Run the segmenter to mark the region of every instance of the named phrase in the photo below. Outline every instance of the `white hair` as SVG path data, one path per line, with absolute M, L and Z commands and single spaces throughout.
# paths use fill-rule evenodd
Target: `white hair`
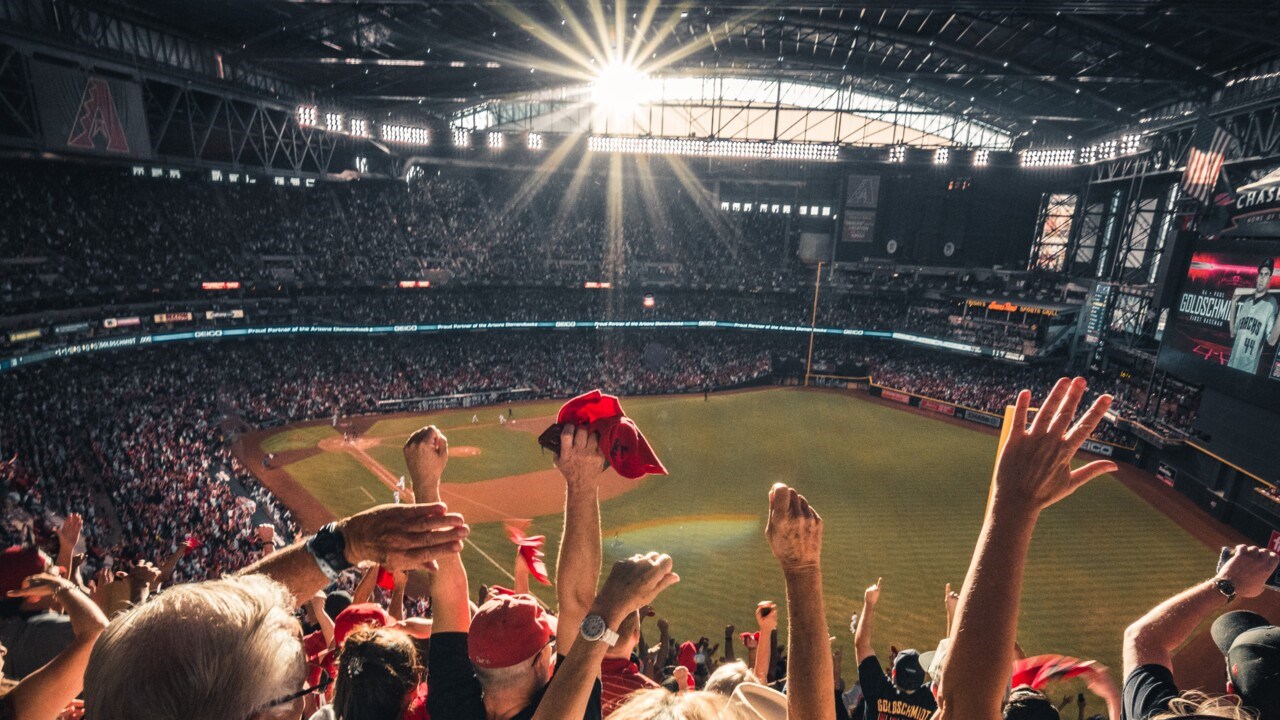
M 263 576 L 246 576 L 173 587 L 115 619 L 95 644 L 86 670 L 84 698 L 87 716 L 99 720 L 220 720 L 247 717 L 266 708 L 270 702 L 300 690 L 307 674 L 298 622 L 292 616 L 292 595 L 281 585 Z
M 745 662 L 739 661 L 720 665 L 708 678 L 705 684 L 705 690 L 726 696 L 731 696 L 736 688 L 743 683 L 751 683 L 760 684 L 760 680 Z

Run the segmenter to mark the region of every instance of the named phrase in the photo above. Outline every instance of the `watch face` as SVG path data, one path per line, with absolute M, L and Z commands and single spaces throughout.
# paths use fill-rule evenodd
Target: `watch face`
M 596 641 L 603 637 L 607 628 L 603 619 L 597 615 L 590 615 L 583 619 L 581 627 L 581 632 L 584 638 L 591 641 Z

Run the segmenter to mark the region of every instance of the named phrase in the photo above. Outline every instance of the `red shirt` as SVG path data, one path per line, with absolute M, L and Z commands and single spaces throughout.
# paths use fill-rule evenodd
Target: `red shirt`
M 661 687 L 656 683 L 638 672 L 638 667 L 627 658 L 604 658 L 601 663 L 601 678 L 602 688 L 601 695 L 602 715 L 606 718 L 614 712 L 636 691 Z

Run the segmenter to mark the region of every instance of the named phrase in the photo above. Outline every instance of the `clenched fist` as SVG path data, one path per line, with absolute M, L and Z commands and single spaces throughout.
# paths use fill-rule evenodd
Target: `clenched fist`
M 771 488 L 769 495 L 769 516 L 765 533 L 772 551 L 785 571 L 819 567 L 822 541 L 822 519 L 802 495 L 784 484 L 778 483 Z

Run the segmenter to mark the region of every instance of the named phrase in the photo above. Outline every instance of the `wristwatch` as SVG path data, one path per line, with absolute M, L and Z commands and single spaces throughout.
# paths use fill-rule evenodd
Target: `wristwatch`
M 1236 597 L 1236 589 L 1234 585 L 1231 581 L 1224 578 L 1214 578 L 1214 587 L 1226 598 L 1228 603 L 1232 602 Z
M 589 642 L 602 642 L 611 647 L 619 642 L 620 636 L 616 631 L 609 629 L 604 618 L 598 615 L 593 614 L 585 617 L 580 626 L 580 634 L 583 639 Z
M 318 532 L 306 541 L 305 546 L 314 559 L 320 570 L 331 580 L 336 580 L 341 572 L 353 566 L 345 557 L 345 540 L 336 523 L 329 523 L 321 528 Z

